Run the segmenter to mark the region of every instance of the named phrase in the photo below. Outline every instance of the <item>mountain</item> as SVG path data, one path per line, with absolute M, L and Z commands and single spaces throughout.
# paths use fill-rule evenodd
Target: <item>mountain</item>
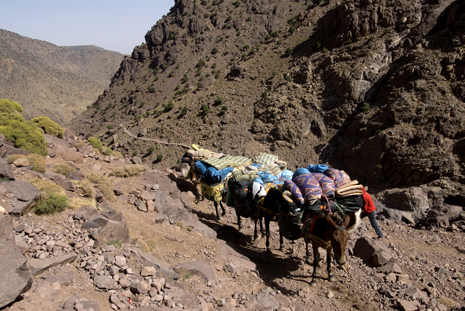
M 439 197 L 436 203 L 463 204 L 465 129 L 463 43 L 464 4 L 460 1 L 445 0 L 376 2 L 363 0 L 342 1 L 237 1 L 177 0 L 169 13 L 148 31 L 145 43 L 135 48 L 131 56 L 123 60 L 109 87 L 98 100 L 72 122 L 71 127 L 79 134 L 97 136 L 110 146 L 127 154 L 144 154 L 144 161 L 159 167 L 174 166 L 184 151 L 184 147 L 153 143 L 151 139 L 186 145 L 196 143 L 205 148 L 235 155 L 256 156 L 260 152 L 271 152 L 286 162 L 291 169 L 313 163 L 326 163 L 345 170 L 351 177 L 377 189 L 417 187 L 425 198 Z M 150 145 L 155 145 L 155 152 L 145 152 Z M 157 154 L 163 154 L 163 161 L 156 161 Z
M 103 91 L 109 84 L 111 78 L 117 70 L 123 58 L 122 54 L 110 51 L 94 46 L 59 47 L 50 43 L 21 36 L 15 33 L 0 29 L 0 98 L 5 98 L 13 100 L 21 104 L 24 108 L 24 114 L 27 119 L 43 115 L 49 117 L 60 124 L 64 124 L 85 110 Z

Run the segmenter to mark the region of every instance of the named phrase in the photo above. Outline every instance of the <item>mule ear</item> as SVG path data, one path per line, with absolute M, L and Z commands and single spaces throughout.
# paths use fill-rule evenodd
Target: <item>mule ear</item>
M 349 214 L 346 214 L 344 217 L 344 221 L 342 227 L 347 228 L 348 228 L 348 227 L 350 224 L 351 218 Z
M 330 224 L 336 228 L 339 226 L 334 222 L 334 221 L 329 213 L 327 213 L 326 216 L 326 221 L 330 223 Z

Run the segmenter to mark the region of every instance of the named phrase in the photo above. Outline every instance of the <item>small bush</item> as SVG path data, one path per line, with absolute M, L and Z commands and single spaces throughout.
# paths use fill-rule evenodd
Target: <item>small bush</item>
M 49 118 L 44 116 L 43 116 L 31 119 L 31 121 L 44 131 L 45 133 L 59 138 L 63 138 L 64 132 L 63 128 Z
M 162 111 L 167 112 L 168 112 L 172 110 L 174 106 L 173 102 L 171 100 L 166 104 L 164 106 L 164 110 Z
M 286 49 L 285 54 L 288 56 L 292 54 L 294 53 L 292 52 L 294 52 L 292 48 L 291 49 L 290 47 Z
M 23 111 L 23 107 L 19 104 L 11 100 L 7 99 L 0 99 L 0 112 L 5 113 L 12 113 L 16 112 L 22 115 Z
M 208 105 L 204 104 L 203 106 L 202 104 L 202 110 L 204 115 L 207 115 L 209 112 L 210 111 Z
M 113 150 L 112 155 L 115 156 L 119 159 L 124 159 L 124 157 L 122 153 L 118 151 Z
M 147 170 L 146 166 L 140 165 L 124 165 L 124 166 L 117 168 L 113 170 L 109 173 L 109 176 L 122 177 L 127 178 L 125 177 L 138 176 L 143 172 Z
M 292 80 L 291 76 L 289 75 L 285 75 L 285 77 L 284 77 L 287 82 L 288 80 L 288 82 Z
M 132 154 L 133 157 L 138 155 L 138 151 L 136 150 L 134 150 Z
M 227 112 L 228 108 L 229 107 L 225 105 L 223 106 L 222 107 L 222 111 L 223 113 Z
M 163 155 L 162 154 L 158 154 L 157 157 L 157 161 L 161 161 L 163 159 Z
M 371 109 L 371 105 L 368 103 L 364 101 L 364 103 L 363 101 L 360 105 L 360 110 L 363 112 L 365 112 Z
M 33 123 L 29 121 L 19 121 L 11 119 L 7 125 L 0 125 L 0 132 L 5 136 L 6 140 L 13 142 L 17 148 L 25 149 L 30 151 L 44 156 L 48 154 L 46 143 L 42 130 Z
M 113 151 L 109 148 L 105 148 L 103 152 L 103 153 L 105 156 L 109 156 L 113 154 Z
M 152 154 L 155 149 L 154 146 L 150 146 L 147 150 L 147 153 L 151 154 L 151 152 Z
M 66 176 L 70 173 L 71 173 L 75 172 L 75 168 L 65 163 L 61 163 L 63 164 L 58 164 L 53 166 L 51 169 L 53 172 Z
M 181 117 L 187 114 L 188 110 L 189 110 L 187 106 L 184 106 L 181 111 L 180 115 Z
M 103 153 L 103 143 L 98 139 L 94 137 L 90 137 L 86 140 L 95 148 L 98 149 L 100 153 Z
M 30 181 L 29 181 L 31 185 L 39 191 L 41 195 L 41 200 L 46 200 L 49 196 L 53 195 L 66 196 L 66 193 L 64 189 L 59 186 L 54 182 L 50 180 L 45 180 L 37 178 Z
M 14 163 L 17 159 L 22 158 L 26 158 L 26 156 L 17 154 L 13 154 L 15 155 L 10 155 L 6 160 L 7 163 L 10 164 Z
M 214 103 L 215 105 L 219 105 L 223 103 L 223 97 L 219 96 L 215 99 Z
M 88 181 L 84 180 L 83 180 L 78 183 L 78 187 L 81 191 L 83 196 L 87 198 L 91 198 L 91 199 L 95 198 L 95 193 L 96 195 L 95 189 L 93 184 Z
M 33 171 L 39 172 L 41 173 L 45 173 L 47 167 L 46 166 L 45 158 L 38 154 L 37 154 L 32 153 L 28 155 L 27 158 L 31 166 L 34 166 Z
M 38 215 L 49 214 L 53 214 L 65 210 L 68 205 L 68 201 L 66 196 L 60 195 L 51 194 L 46 200 L 41 200 L 35 207 L 34 212 Z
M 92 173 L 88 175 L 87 174 L 87 179 L 92 182 L 95 186 L 104 196 L 106 198 L 111 201 L 114 199 L 114 193 L 113 191 L 114 189 L 112 181 L 108 178 L 102 175 L 96 174 L 97 173 Z
M 108 125 L 107 127 L 108 129 L 112 129 L 115 127 L 112 125 Z

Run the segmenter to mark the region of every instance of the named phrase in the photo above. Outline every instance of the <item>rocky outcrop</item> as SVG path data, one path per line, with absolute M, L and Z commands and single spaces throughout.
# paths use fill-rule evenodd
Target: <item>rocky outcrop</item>
M 0 279 L 0 292 L 2 293 L 0 296 L 0 308 L 2 308 L 13 302 L 23 293 L 30 289 L 33 281 L 29 272 L 26 259 L 16 246 L 13 229 L 12 219 L 10 216 L 0 213 L 0 274 L 2 277 Z
M 0 183 L 0 197 L 3 201 L 2 205 L 11 215 L 18 216 L 22 215 L 28 212 L 38 201 L 40 197 L 40 192 L 36 189 L 29 183 L 25 181 L 16 180 L 14 181 L 4 182 Z

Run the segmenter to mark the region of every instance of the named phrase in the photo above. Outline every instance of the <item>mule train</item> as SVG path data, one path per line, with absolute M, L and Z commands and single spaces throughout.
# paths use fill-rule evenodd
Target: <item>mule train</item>
M 260 224 L 260 232 L 266 236 L 266 250 L 270 253 L 270 221 L 278 220 L 281 250 L 284 246 L 283 239 L 295 240 L 303 237 L 306 244 L 306 258 L 310 260 L 309 243 L 312 242 L 313 256 L 313 272 L 311 285 L 316 286 L 316 271 L 319 261 L 318 248 L 326 249 L 328 278 L 331 282 L 334 278 L 331 272 L 331 258 L 333 251 L 336 262 L 340 265 L 346 264 L 345 251 L 350 234 L 358 226 L 361 209 L 364 204 L 362 196 L 362 186 L 356 181 L 352 181 L 345 172 L 323 165 L 310 165 L 306 168 L 300 168 L 293 172 L 286 169 L 285 162 L 278 161 L 276 156 L 263 153 L 253 162 L 245 157 L 231 157 L 202 160 L 183 159 L 186 177 L 200 184 L 202 195 L 215 203 L 217 217 L 219 218 L 218 203 L 224 211 L 221 200 L 235 209 L 238 228 L 241 229 L 241 217 L 251 218 L 254 222 L 254 240 L 258 237 L 257 225 Z M 262 223 L 265 219 L 265 234 Z

